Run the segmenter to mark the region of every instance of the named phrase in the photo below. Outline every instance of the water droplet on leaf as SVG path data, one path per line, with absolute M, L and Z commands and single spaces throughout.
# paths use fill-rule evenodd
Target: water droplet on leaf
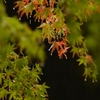
M 50 22 L 46 21 L 47 24 Z
M 15 8 L 12 9 L 15 10 Z
M 12 81 L 15 82 L 15 80 Z
M 31 24 L 31 20 L 29 20 L 29 24 Z
M 6 0 L 4 0 L 4 3 L 7 3 Z
M 47 50 L 50 51 L 50 48 Z
M 26 8 L 26 6 L 23 7 Z
M 21 18 L 18 19 L 21 20 Z
M 92 82 L 94 83 L 94 79 Z
M 88 80 L 86 79 L 85 77 L 84 81 Z

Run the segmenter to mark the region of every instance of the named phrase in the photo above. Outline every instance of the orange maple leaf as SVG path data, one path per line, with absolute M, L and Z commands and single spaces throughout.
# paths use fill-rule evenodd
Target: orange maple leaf
M 57 42 L 55 40 L 49 49 L 49 51 L 51 50 L 51 55 L 52 55 L 52 53 L 54 52 L 55 48 L 58 52 L 59 47 Z M 52 49 L 52 50 L 51 49 Z
M 93 63 L 93 60 L 91 55 L 88 55 L 86 56 L 89 63 Z
M 49 52 L 51 50 L 51 56 L 54 51 L 56 49 L 58 53 L 59 58 L 62 58 L 62 55 L 64 55 L 67 60 L 67 56 L 65 54 L 69 48 L 69 47 L 68 48 L 65 41 L 60 41 L 60 42 L 54 41 L 50 48 L 49 48 Z M 51 50 L 52 49 L 52 50 Z
M 67 60 L 67 55 L 65 54 L 68 50 L 70 47 L 65 47 L 64 49 L 60 49 L 58 53 L 59 58 L 62 58 L 63 54 Z
M 61 48 L 59 49 L 63 49 L 63 46 L 66 46 L 66 42 L 64 41 L 59 41 L 61 42 L 57 42 L 59 47 Z

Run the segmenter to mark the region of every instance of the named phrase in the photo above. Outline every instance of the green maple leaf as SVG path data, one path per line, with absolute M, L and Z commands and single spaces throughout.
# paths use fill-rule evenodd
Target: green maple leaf
M 98 73 L 97 67 L 94 63 L 94 68 L 96 69 L 92 70 L 92 75 L 91 75 L 93 83 L 95 81 L 97 81 L 97 77 Z
M 43 17 L 44 15 L 46 19 L 49 15 L 52 15 L 51 8 L 47 7 L 49 8 L 45 8 L 43 14 L 44 14 Z
M 0 73 L 0 86 L 2 83 L 2 79 L 3 79 L 5 74 L 4 73 Z
M 93 72 L 92 77 L 93 82 L 98 80 L 97 79 L 98 72 L 96 71 L 97 72 Z
M 73 45 L 71 51 L 73 54 L 72 55 L 73 59 L 76 53 L 78 56 L 79 51 L 79 47 L 78 49 L 77 47 Z
M 79 65 L 83 65 L 82 64 L 86 66 L 87 66 L 87 62 L 88 62 L 86 57 L 84 56 L 79 56 L 81 57 L 77 60 L 79 63 Z
M 76 40 L 76 43 L 78 46 L 84 43 L 83 42 L 84 37 L 80 35 L 81 36 L 78 36 Z
M 87 78 L 87 77 L 91 77 L 91 73 L 92 71 L 90 67 L 86 67 L 84 72 L 83 76 L 85 76 L 85 82 Z
M 41 73 L 42 71 L 42 70 L 39 65 L 40 64 L 35 64 L 36 68 L 37 71 Z
M 54 32 L 53 28 L 51 28 L 50 24 L 46 23 L 48 24 L 44 24 L 42 30 L 42 36 L 44 41 L 46 38 L 47 38 L 49 42 L 53 39 L 51 38 L 54 38 Z M 42 27 L 41 25 L 40 27 Z
M 6 100 L 3 98 L 7 98 L 8 91 L 6 89 L 2 88 L 0 88 L 0 100 L 2 97 L 2 100 Z
M 16 65 L 15 68 L 17 69 L 21 69 L 28 64 L 27 57 L 22 57 L 24 58 L 16 59 L 15 61 Z
M 56 21 L 58 22 L 54 22 L 52 25 L 52 27 L 56 29 L 56 33 L 58 33 L 58 29 L 59 31 L 62 27 L 62 25 L 63 23 Z
M 47 83 L 43 83 L 42 86 L 43 89 L 45 93 L 47 93 L 46 89 L 49 88 L 51 88 L 45 84 Z
M 15 98 L 17 93 L 17 92 L 18 91 L 15 90 L 11 91 L 10 95 L 9 100 L 12 100 L 12 98 Z

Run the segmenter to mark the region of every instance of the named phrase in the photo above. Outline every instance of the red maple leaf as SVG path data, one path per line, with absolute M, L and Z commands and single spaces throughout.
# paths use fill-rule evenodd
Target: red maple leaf
M 52 53 L 54 52 L 55 48 L 58 52 L 59 47 L 57 42 L 55 40 L 49 49 L 49 51 L 51 50 L 51 55 L 52 55 Z M 51 49 L 52 49 L 52 50 Z
M 65 47 L 66 46 L 66 42 L 64 41 L 59 41 L 61 42 L 57 42 L 59 47 L 61 48 L 59 49 L 63 49 L 63 45 Z
M 58 53 L 59 58 L 62 58 L 63 54 L 67 60 L 67 55 L 65 54 L 68 50 L 70 47 L 65 47 L 64 49 L 60 49 Z
M 59 58 L 62 58 L 63 54 L 67 60 L 67 57 L 65 53 L 67 52 L 67 50 L 69 49 L 69 47 L 68 48 L 65 41 L 60 41 L 60 42 L 54 41 L 50 48 L 49 48 L 49 52 L 51 50 L 51 56 L 54 51 L 56 49 L 58 53 Z M 51 49 L 52 49 L 52 50 Z

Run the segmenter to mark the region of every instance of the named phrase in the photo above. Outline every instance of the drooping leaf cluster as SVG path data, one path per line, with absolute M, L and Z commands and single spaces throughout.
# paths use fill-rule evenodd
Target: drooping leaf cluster
M 62 58 L 64 54 L 65 58 L 67 58 L 67 56 L 66 54 L 69 48 L 71 48 L 71 52 L 73 53 L 73 57 L 76 55 L 80 58 L 76 61 L 78 61 L 80 66 L 81 65 L 83 64 L 85 66 L 85 70 L 83 75 L 85 76 L 85 81 L 88 77 L 92 78 L 93 82 L 96 81 L 97 81 L 97 74 L 98 74 L 96 65 L 91 56 L 88 52 L 88 49 L 87 49 L 84 37 L 82 35 L 81 28 L 80 28 L 83 23 L 89 18 L 91 17 L 94 12 L 96 12 L 100 11 L 100 1 L 98 0 L 16 0 L 14 8 L 16 8 L 18 9 L 18 13 L 21 19 L 23 15 L 26 14 L 27 18 L 30 17 L 30 16 L 35 18 L 35 20 L 37 20 L 41 22 L 41 25 L 37 28 L 41 28 L 42 30 L 41 35 L 42 33 L 42 38 L 43 40 L 47 39 L 49 44 L 51 44 L 51 46 L 49 50 L 51 50 L 51 56 L 54 50 L 57 50 L 59 58 Z M 36 14 L 32 15 L 32 13 L 34 10 Z
M 32 55 L 34 58 L 38 58 L 40 61 L 44 61 L 44 46 L 40 43 L 41 39 L 41 36 L 39 30 L 34 31 L 34 33 L 26 24 L 22 24 L 17 20 L 19 19 L 7 17 L 4 6 L 2 1 L 0 1 L 0 100 L 47 100 L 47 93 L 46 89 L 49 87 L 44 83 L 41 85 L 39 82 L 40 78 L 39 75 L 42 74 L 42 70 L 39 65 L 40 64 L 34 64 L 36 65 L 31 68 L 29 65 L 29 59 Z M 19 52 L 16 52 L 16 50 L 19 50 Z M 25 51 L 23 54 L 23 50 Z

